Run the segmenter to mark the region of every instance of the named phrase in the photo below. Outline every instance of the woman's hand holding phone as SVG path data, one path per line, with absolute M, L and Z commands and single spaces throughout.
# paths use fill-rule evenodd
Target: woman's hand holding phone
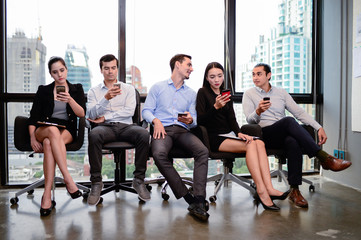
M 230 100 L 231 95 L 229 94 L 221 94 L 217 96 L 216 99 L 214 106 L 217 110 L 224 107 L 231 99 Z

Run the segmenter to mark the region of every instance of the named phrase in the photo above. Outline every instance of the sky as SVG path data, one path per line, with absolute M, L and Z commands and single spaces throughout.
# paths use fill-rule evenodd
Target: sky
M 204 70 L 208 62 L 216 61 L 224 64 L 224 0 L 133 0 L 127 2 L 127 29 L 126 42 L 127 54 L 126 58 L 127 66 L 134 65 L 141 70 L 143 84 L 149 89 L 154 82 L 164 80 L 170 77 L 169 59 L 177 53 L 185 53 L 192 56 L 194 71 L 187 83 L 196 90 L 202 85 Z M 85 47 L 89 56 L 89 64 L 92 77 L 92 85 L 100 83 L 102 79 L 98 63 L 100 57 L 107 53 L 118 54 L 118 25 L 118 0 L 99 1 L 93 0 L 64 0 L 60 1 L 50 0 L 8 0 L 7 5 L 7 34 L 10 38 L 17 29 L 24 31 L 27 37 L 37 37 L 41 26 L 43 41 L 47 48 L 47 61 L 52 56 L 59 56 L 63 57 L 68 44 L 72 44 L 81 48 Z M 277 4 L 280 0 L 254 0 L 250 1 L 237 1 L 237 62 L 248 61 L 261 34 L 269 33 L 270 28 L 277 23 Z M 53 81 L 47 73 L 47 82 Z

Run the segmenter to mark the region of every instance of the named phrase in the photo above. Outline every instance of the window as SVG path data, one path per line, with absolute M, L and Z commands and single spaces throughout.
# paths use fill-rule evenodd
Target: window
M 236 1 L 236 44 L 235 83 L 237 92 L 243 92 L 249 84 L 245 81 L 251 81 L 251 79 L 245 80 L 240 78 L 242 71 L 251 72 L 254 65 L 260 62 L 260 56 L 255 55 L 254 49 L 261 45 L 271 45 L 276 47 L 276 50 L 272 49 L 265 49 L 269 58 L 262 58 L 266 63 L 271 64 L 270 59 L 284 60 L 288 58 L 300 58 L 300 56 L 305 56 L 308 72 L 306 73 L 309 77 L 307 86 L 311 86 L 312 78 L 311 76 L 312 52 L 310 45 L 312 41 L 312 1 L 305 2 L 296 0 L 274 1 L 261 0 L 259 1 Z M 253 18 L 253 12 L 248 9 L 257 9 L 258 14 L 264 17 L 258 19 Z M 297 20 L 302 14 L 304 22 Z M 283 55 L 279 54 L 280 49 L 285 49 Z M 306 89 L 301 92 L 310 93 L 310 89 Z M 283 74 L 290 70 L 284 69 Z M 299 46 L 302 42 L 303 47 Z M 290 66 L 293 67 L 292 61 Z M 253 19 L 250 23 L 249 19 Z
M 199 0 L 195 1 L 189 0 L 180 1 L 142 0 L 128 0 L 126 3 L 126 32 L 126 66 L 127 72 L 131 66 L 135 66 L 138 70 L 139 75 L 142 87 L 137 89 L 142 93 L 146 93 L 155 82 L 168 79 L 171 73 L 169 65 L 169 61 L 174 54 L 183 53 L 191 55 L 194 69 L 186 83 L 196 91 L 202 86 L 204 70 L 209 62 L 216 61 L 224 65 L 224 14 L 225 8 L 223 0 Z M 160 12 L 149 11 L 149 9 L 158 9 Z M 127 81 L 131 81 L 128 77 Z
M 217 61 L 224 65 L 224 0 L 216 0 L 184 1 L 180 4 L 175 0 L 164 1 L 160 0 L 110 0 L 106 2 L 81 0 L 76 1 L 64 0 L 60 4 L 53 0 L 8 0 L 6 11 L 2 16 L 6 16 L 7 28 L 7 55 L 6 59 L 7 69 L 6 84 L 8 92 L 13 94 L 26 93 L 35 94 L 39 85 L 53 82 L 47 69 L 47 62 L 51 56 L 59 56 L 64 58 L 67 64 L 69 81 L 82 83 L 86 94 L 90 87 L 103 81 L 98 62 L 101 56 L 108 53 L 118 55 L 122 44 L 126 45 L 126 81 L 134 86 L 142 93 L 146 94 L 148 89 L 156 82 L 170 78 L 169 59 L 177 53 L 185 53 L 192 56 L 194 70 L 187 84 L 196 91 L 202 86 L 204 69 L 209 62 Z M 42 176 L 42 154 L 35 154 L 34 158 L 29 158 L 27 153 L 17 151 L 13 145 L 13 141 L 9 141 L 8 168 L 10 183 L 29 183 Z M 89 165 L 87 159 L 87 136 L 85 136 L 83 148 L 75 153 L 68 152 L 67 159 L 75 167 L 70 171 L 75 181 L 89 181 Z M 13 126 L 15 117 L 19 115 L 28 116 L 32 105 L 31 98 L 24 102 L 11 102 L 7 104 L 8 137 L 13 137 Z M 119 19 L 119 3 L 126 1 L 126 43 L 120 43 L 118 36 L 121 31 L 118 25 Z M 103 175 L 110 180 L 114 177 L 113 155 L 103 155 Z M 132 177 L 134 156 L 134 152 L 128 151 L 127 177 Z M 147 178 L 159 170 L 154 164 L 150 163 L 147 173 Z M 66 14 L 61 17 L 54 17 L 54 10 Z M 217 166 L 212 168 L 218 170 L 223 163 L 214 161 Z M 174 23 L 182 27 L 174 28 Z M 203 10 L 207 5 L 207 11 Z M 23 173 L 29 173 L 26 177 Z
M 105 4 L 101 4 L 97 1 L 80 0 L 76 1 L 65 0 L 60 3 L 53 0 L 7 0 L 6 4 L 7 30 L 6 36 L 7 50 L 6 62 L 7 72 L 6 80 L 7 92 L 16 94 L 21 93 L 35 93 L 40 85 L 48 84 L 52 82 L 47 66 L 48 59 L 53 56 L 60 56 L 66 61 L 68 69 L 68 80 L 73 83 L 82 83 L 85 94 L 91 86 L 103 81 L 98 62 L 100 57 L 107 53 L 118 54 L 118 0 L 110 0 Z M 31 158 L 28 153 L 20 152 L 14 147 L 13 142 L 14 118 L 19 115 L 28 116 L 33 102 L 11 102 L 7 104 L 8 136 L 8 161 L 9 183 L 31 183 L 42 176 L 43 154 L 36 154 Z M 87 159 L 87 136 L 85 136 L 83 148 L 76 152 L 67 152 L 67 159 L 69 163 L 69 170 L 75 180 L 89 180 L 89 165 Z M 55 12 L 64 14 L 54 18 Z M 101 24 L 104 20 L 115 24 Z M 110 178 L 110 174 L 104 173 Z M 108 173 L 114 174 L 113 170 Z M 105 159 L 104 164 L 108 164 Z M 56 171 L 58 176 L 60 171 Z M 112 160 L 108 163 L 113 164 Z

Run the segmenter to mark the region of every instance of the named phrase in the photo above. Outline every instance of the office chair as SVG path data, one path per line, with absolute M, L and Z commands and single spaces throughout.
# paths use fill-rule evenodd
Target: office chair
M 281 183 L 282 179 L 286 186 L 288 186 L 288 179 L 287 181 L 288 172 L 282 169 L 283 165 L 287 163 L 287 160 L 286 155 L 284 149 L 278 149 L 266 148 L 267 154 L 269 156 L 274 156 L 278 161 L 278 168 L 275 170 L 271 171 L 271 177 L 278 177 L 278 181 Z M 302 125 L 312 137 L 314 140 L 316 135 L 314 129 L 310 126 L 306 125 Z M 315 191 L 315 187 L 312 181 L 308 180 L 309 179 L 302 178 L 302 181 L 308 184 L 310 184 L 309 189 L 309 191 Z
M 133 187 L 132 189 L 132 181 L 126 180 L 126 158 L 125 156 L 126 150 L 135 148 L 135 145 L 129 142 L 123 141 L 117 141 L 113 142 L 105 143 L 102 148 L 103 150 L 103 154 L 107 154 L 110 153 L 114 155 L 115 168 L 114 171 L 114 181 L 111 185 L 104 188 L 101 192 L 101 196 L 112 191 L 118 192 L 121 190 L 133 193 L 137 193 Z M 141 116 L 141 107 L 140 96 L 139 92 L 135 88 L 136 98 L 136 106 L 134 114 L 132 118 L 134 123 L 142 127 Z M 149 191 L 151 190 L 151 186 L 147 184 L 146 185 Z M 103 200 L 102 196 L 98 204 L 102 203 Z M 85 196 L 87 199 L 88 195 Z
M 206 128 L 203 126 L 199 126 L 199 133 L 197 134 L 209 151 L 209 158 L 213 160 L 220 159 L 223 163 L 224 172 L 208 178 L 207 182 L 214 181 L 216 186 L 214 191 L 214 195 L 209 197 L 210 202 L 214 202 L 218 199 L 216 196 L 223 184 L 226 188 L 228 185 L 228 180 L 231 180 L 236 183 L 249 190 L 253 196 L 256 188 L 252 187 L 253 182 L 252 181 L 241 176 L 238 176 L 232 173 L 233 163 L 235 160 L 235 158 L 241 158 L 245 157 L 245 153 L 215 152 L 211 150 L 209 140 L 208 134 Z M 261 136 L 261 129 L 259 125 L 255 124 L 246 124 L 241 127 L 241 132 L 253 136 Z
M 33 151 L 30 144 L 30 139 L 27 121 L 28 117 L 22 116 L 18 116 L 15 118 L 14 129 L 14 144 L 17 150 L 25 152 L 31 152 Z M 85 119 L 84 117 L 79 119 L 78 123 L 78 127 L 77 138 L 71 143 L 66 145 L 67 151 L 77 151 L 82 147 L 84 139 Z M 39 187 L 45 184 L 45 179 L 40 179 L 27 187 L 15 193 L 15 197 L 11 198 L 10 201 L 11 205 L 17 204 L 19 200 L 18 197 L 19 196 L 26 192 L 30 195 L 33 194 L 35 188 Z M 55 176 L 53 183 L 53 203 L 55 207 L 55 187 L 56 183 L 65 184 L 63 178 Z M 77 187 L 81 190 L 86 194 L 90 191 L 87 187 L 76 183 Z

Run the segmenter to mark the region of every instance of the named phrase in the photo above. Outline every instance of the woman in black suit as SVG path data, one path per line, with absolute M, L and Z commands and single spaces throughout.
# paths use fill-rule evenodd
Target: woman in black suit
M 67 68 L 64 60 L 59 57 L 52 57 L 48 63 L 49 73 L 54 80 L 50 85 L 40 85 L 35 97 L 28 122 L 29 126 L 29 131 L 32 149 L 36 152 L 44 152 L 44 157 L 43 166 L 45 182 L 40 211 L 41 216 L 46 216 L 51 213 L 53 206 L 51 198 L 51 190 L 53 181 L 55 174 L 55 168 L 57 164 L 63 176 L 67 191 L 74 200 L 82 195 L 72 178 L 67 168 L 66 155 L 66 149 L 65 145 L 72 142 L 76 138 L 77 124 L 77 117 L 85 117 L 85 101 L 84 92 L 81 84 L 72 84 L 67 81 Z M 41 122 L 48 122 L 58 124 L 55 126 L 42 124 Z
M 276 211 L 280 210 L 278 206 L 274 204 L 272 200 L 279 199 L 283 200 L 288 196 L 289 191 L 283 193 L 273 188 L 271 180 L 268 159 L 263 141 L 259 140 L 253 140 L 253 137 L 241 133 L 238 125 L 233 107 L 233 103 L 230 98 L 230 93 L 226 94 L 221 94 L 224 84 L 224 70 L 222 65 L 216 62 L 212 62 L 207 65 L 204 76 L 203 87 L 198 91 L 196 104 L 197 116 L 197 123 L 206 127 L 209 137 L 211 149 L 215 151 L 241 153 L 246 151 L 246 163 L 257 188 L 257 192 L 255 195 L 255 199 L 261 202 L 263 207 L 267 210 L 272 210 Z M 244 140 L 244 141 L 218 136 L 224 134 L 234 132 L 237 137 Z

